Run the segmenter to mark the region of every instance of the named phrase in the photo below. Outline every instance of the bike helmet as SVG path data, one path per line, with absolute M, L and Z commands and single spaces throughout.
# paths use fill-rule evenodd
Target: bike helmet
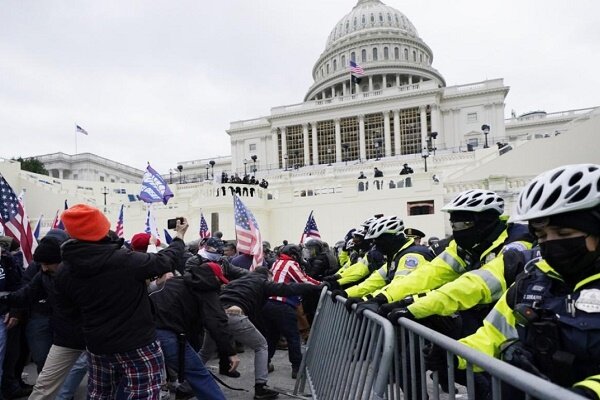
M 577 164 L 559 167 L 541 174 L 532 180 L 521 192 L 517 203 L 516 214 L 512 219 L 518 221 L 525 221 L 575 211 L 589 209 L 596 207 L 600 204 L 600 165 L 594 164 Z
M 365 239 L 373 239 L 377 238 L 383 234 L 388 233 L 394 235 L 403 232 L 404 228 L 403 220 L 396 216 L 391 216 L 387 217 L 383 217 L 374 222 L 369 229 Z
M 472 189 L 459 194 L 449 203 L 444 206 L 441 210 L 447 212 L 464 211 L 475 212 L 477 213 L 489 210 L 495 210 L 500 216 L 504 211 L 504 200 L 496 193 L 492 191 L 479 189 Z

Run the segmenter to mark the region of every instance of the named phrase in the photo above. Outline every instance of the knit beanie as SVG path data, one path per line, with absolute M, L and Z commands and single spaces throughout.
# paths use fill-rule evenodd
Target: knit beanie
M 138 233 L 133 236 L 130 242 L 132 251 L 140 252 L 146 252 L 148 247 L 151 236 L 149 233 L 141 232 L 143 233 Z M 157 240 L 156 246 L 161 245 L 159 240 L 157 237 L 156 242 Z
M 34 261 L 39 263 L 52 264 L 56 264 L 61 262 L 61 251 L 60 247 L 62 242 L 58 239 L 53 237 L 43 237 L 40 241 L 34 252 L 33 257 Z
M 111 224 L 101 211 L 94 207 L 84 204 L 76 204 L 63 212 L 61 218 L 67 232 L 72 238 L 84 241 L 99 241 L 107 236 Z

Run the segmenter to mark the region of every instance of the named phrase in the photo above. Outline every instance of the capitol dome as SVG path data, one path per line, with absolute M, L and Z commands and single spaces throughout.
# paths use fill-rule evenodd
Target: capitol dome
M 420 37 L 415 27 L 403 13 L 377 0 L 359 0 L 354 8 L 335 25 L 327 40 L 325 49 L 313 67 L 313 76 L 314 82 L 305 96 L 305 100 L 315 100 L 348 95 L 359 92 L 365 92 L 398 86 L 411 85 L 426 81 L 434 81 L 440 86 L 445 86 L 445 81 L 439 72 L 432 67 L 433 52 Z M 356 88 L 349 86 L 349 60 L 353 60 L 363 68 L 365 73 Z

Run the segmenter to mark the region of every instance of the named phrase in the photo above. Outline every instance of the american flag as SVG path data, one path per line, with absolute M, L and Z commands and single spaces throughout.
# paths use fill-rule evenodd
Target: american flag
M 310 213 L 305 227 L 301 238 L 300 243 L 304 243 L 304 242 L 307 238 L 311 238 L 311 237 L 320 239 L 321 237 L 313 215 L 313 211 L 310 212 L 312 213 Z
M 241 201 L 237 195 L 234 195 L 234 212 L 237 241 L 237 250 L 242 253 L 253 255 L 253 263 L 249 270 L 253 270 L 257 267 L 263 265 L 263 249 L 261 236 L 258 224 L 252 213 Z
M 35 227 L 33 231 L 34 238 L 39 241 L 39 237 L 41 228 L 41 223 L 43 218 L 43 214 L 41 214 Z
M 59 216 L 60 210 L 57 210 L 56 216 L 55 217 L 53 221 L 52 228 L 54 229 L 58 229 L 65 230 L 64 225 L 61 218 Z M 68 208 L 67 200 L 65 198 L 64 209 L 65 210 L 69 209 Z
M 117 223 L 115 228 L 115 232 L 118 237 L 122 238 L 124 234 L 123 217 L 123 212 L 124 206 L 122 203 L 120 210 Z
M 11 187 L 2 175 L 0 175 L 0 218 L 5 234 L 18 240 L 20 244 L 24 259 L 27 265 L 32 261 L 33 252 L 37 244 L 35 241 L 28 217 L 22 204 Z
M 86 135 L 88 135 L 88 132 L 80 126 L 78 125 L 76 125 L 76 132 L 78 132 L 82 133 Z
M 354 61 L 351 60 L 350 63 L 350 69 L 351 73 L 359 75 L 364 75 L 364 69 L 358 64 Z
M 200 223 L 199 234 L 200 238 L 210 238 L 211 236 L 207 223 L 204 217 L 203 213 L 201 213 L 200 219 Z

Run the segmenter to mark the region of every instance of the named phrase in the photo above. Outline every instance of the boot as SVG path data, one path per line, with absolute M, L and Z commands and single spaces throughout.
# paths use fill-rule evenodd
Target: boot
M 274 399 L 278 397 L 278 392 L 271 389 L 265 384 L 267 383 L 257 383 L 259 384 L 255 384 L 255 390 L 254 399 Z

